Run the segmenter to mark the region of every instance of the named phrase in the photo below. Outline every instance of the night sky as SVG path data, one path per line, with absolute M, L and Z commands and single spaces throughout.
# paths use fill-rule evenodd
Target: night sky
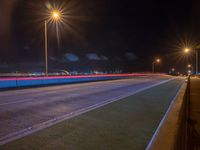
M 188 58 L 179 52 L 186 46 L 191 47 L 197 44 L 200 39 L 200 2 L 196 0 L 101 0 L 56 0 L 52 1 L 42 0 L 0 0 L 0 18 L 1 22 L 0 27 L 0 52 L 1 72 L 9 68 L 14 71 L 19 70 L 28 71 L 27 64 L 31 65 L 33 70 L 37 70 L 38 66 L 42 67 L 44 60 L 44 20 L 46 19 L 47 3 L 62 7 L 65 13 L 67 19 L 64 24 L 59 24 L 59 39 L 54 24 L 48 24 L 49 38 L 49 56 L 50 68 L 56 68 L 85 71 L 93 69 L 102 70 L 122 69 L 126 72 L 137 71 L 150 71 L 152 61 L 157 57 L 162 58 L 162 64 L 157 66 L 157 71 L 162 71 L 167 72 L 170 68 L 175 67 L 181 71 L 185 71 L 185 67 L 187 63 L 193 63 L 192 54 Z

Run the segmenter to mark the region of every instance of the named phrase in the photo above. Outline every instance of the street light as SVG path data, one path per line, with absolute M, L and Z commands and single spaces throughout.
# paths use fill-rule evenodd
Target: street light
M 159 63 L 161 61 L 158 57 L 158 59 L 156 59 L 156 62 Z
M 152 73 L 154 73 L 155 69 L 155 63 L 160 63 L 161 60 L 158 58 L 152 62 Z
M 190 50 L 189 48 L 185 48 L 184 51 L 184 53 L 189 53 L 191 51 L 195 51 L 196 57 L 196 74 L 198 74 L 198 50 Z
M 190 71 L 192 70 L 188 70 L 188 75 L 191 75 L 192 72 Z
M 185 48 L 184 51 L 185 53 L 189 53 L 190 51 L 190 49 L 189 48 Z
M 171 71 L 174 72 L 175 70 L 175 68 L 172 68 Z
M 189 64 L 188 63 L 187 68 L 191 70 L 191 72 L 193 72 L 193 68 L 191 64 Z
M 52 19 L 56 20 L 60 20 L 61 16 L 61 12 L 57 10 L 53 10 L 51 15 L 52 17 Z
M 191 64 L 187 64 L 189 65 L 186 67 L 191 68 L 192 67 Z
M 48 76 L 48 28 L 47 26 L 50 20 L 57 21 L 59 21 L 61 19 L 62 15 L 61 11 L 57 10 L 53 10 L 50 15 L 50 16 L 49 20 L 45 20 L 45 75 Z

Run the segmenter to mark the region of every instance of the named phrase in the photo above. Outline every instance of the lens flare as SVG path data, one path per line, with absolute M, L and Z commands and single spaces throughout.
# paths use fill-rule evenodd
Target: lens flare
M 46 8 L 50 10 L 52 9 L 52 5 L 48 2 L 46 3 L 45 4 Z
M 159 63 L 161 61 L 158 57 L 158 59 L 156 59 L 156 62 Z
M 83 26 L 79 25 L 81 24 L 81 21 L 89 21 L 87 20 L 91 17 L 90 16 L 86 16 L 81 13 L 80 9 L 81 9 L 79 1 L 66 1 L 59 0 L 55 1 L 45 2 L 45 10 L 39 12 L 43 12 L 43 19 L 45 19 L 48 23 L 49 34 L 55 34 L 55 36 L 53 36 L 57 38 L 58 47 L 60 47 L 59 43 L 61 43 L 61 41 L 65 36 L 65 40 L 68 35 L 73 36 L 76 38 L 80 40 L 85 40 L 84 31 L 82 28 Z M 43 5 L 44 7 L 44 2 Z M 55 33 L 53 32 L 56 31 Z
M 185 53 L 189 53 L 190 49 L 189 48 L 185 48 L 184 51 Z
M 53 10 L 51 15 L 52 19 L 58 20 L 62 17 L 59 11 L 57 10 Z
M 200 42 L 191 35 L 189 34 L 178 34 L 178 33 L 174 35 L 168 41 L 168 48 L 170 52 L 171 53 L 166 54 L 165 57 L 171 60 L 175 63 L 182 63 L 186 61 L 190 62 L 193 61 L 193 57 L 194 55 L 193 50 L 198 44 Z

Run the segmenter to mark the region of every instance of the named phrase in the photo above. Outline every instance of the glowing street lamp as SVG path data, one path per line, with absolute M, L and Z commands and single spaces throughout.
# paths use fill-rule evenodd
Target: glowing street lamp
M 174 72 L 175 70 L 175 68 L 172 68 L 171 71 Z
M 158 58 L 152 62 L 152 73 L 154 73 L 155 69 L 155 65 L 156 63 L 160 63 L 162 61 L 160 60 L 162 59 Z
M 49 20 L 58 21 L 61 20 L 62 15 L 61 11 L 57 10 L 53 10 L 50 15 L 50 19 L 48 20 L 45 20 L 45 75 L 48 76 L 48 27 L 47 27 Z
M 190 71 L 192 70 L 188 70 L 188 75 L 191 75 L 192 72 Z
M 185 48 L 184 51 L 184 53 L 189 53 L 190 51 L 190 49 L 189 48 Z
M 156 62 L 159 63 L 161 61 L 158 57 L 158 59 L 156 59 Z
M 57 10 L 53 10 L 51 15 L 52 19 L 53 19 L 57 21 L 58 20 L 60 20 L 61 16 L 61 12 Z
M 191 72 L 193 72 L 193 68 L 191 64 L 189 64 L 188 63 L 187 68 L 191 70 Z

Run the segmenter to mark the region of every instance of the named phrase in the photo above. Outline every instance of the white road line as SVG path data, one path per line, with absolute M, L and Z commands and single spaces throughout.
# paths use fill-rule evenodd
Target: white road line
M 43 129 L 51 126 L 61 122 L 77 116 L 90 111 L 106 105 L 111 103 L 122 99 L 136 94 L 140 92 L 144 91 L 153 87 L 166 83 L 175 79 L 177 78 L 173 78 L 171 79 L 166 80 L 155 84 L 142 88 L 130 93 L 126 94 L 113 98 L 107 100 L 90 106 L 85 108 L 80 109 L 78 110 L 56 118 L 51 119 L 42 123 L 37 124 L 22 130 L 12 133 L 0 138 L 0 145 L 3 145 L 10 142 L 36 132 Z
M 14 101 L 10 102 L 0 103 L 0 108 L 2 106 L 11 105 L 19 103 L 24 103 L 33 101 L 35 98 L 31 98 L 23 100 L 19 100 L 12 102 Z M 48 91 L 43 94 L 47 94 L 45 95 L 49 94 L 53 94 L 58 92 L 51 92 L 56 90 L 57 90 L 57 89 L 53 89 L 55 90 Z M 137 82 L 133 84 L 137 84 L 136 85 L 139 83 L 141 84 L 146 82 L 147 81 L 145 80 L 149 81 L 148 80 L 149 79 L 143 80 L 143 82 Z M 89 86 L 93 85 L 92 83 L 91 85 L 87 85 L 86 89 L 87 87 L 89 90 L 90 87 Z M 95 88 L 98 88 L 99 85 L 97 84 Z M 58 89 L 59 90 L 65 90 L 63 89 Z M 108 86 L 112 86 L 110 85 L 105 85 Z M 116 88 L 119 86 L 115 86 Z M 75 89 L 78 87 L 73 88 Z M 120 84 L 119 87 L 121 87 Z M 111 82 L 110 80 L 109 82 Z M 30 92 L 29 94 L 31 94 Z
M 21 103 L 33 101 L 33 98 L 28 98 L 30 99 L 21 100 L 13 102 L 1 103 L 0 106 L 11 105 L 19 103 Z

